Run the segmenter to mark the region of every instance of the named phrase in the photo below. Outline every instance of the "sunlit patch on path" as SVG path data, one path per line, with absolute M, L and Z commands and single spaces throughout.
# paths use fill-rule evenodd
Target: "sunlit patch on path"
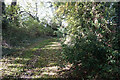
M 3 74 L 0 77 L 5 78 L 3 77 L 8 77 L 10 76 L 18 78 L 60 78 L 62 74 L 63 74 L 65 70 L 69 70 L 70 69 L 72 65 L 65 62 L 62 58 L 61 49 L 62 51 L 61 45 L 62 44 L 60 44 L 58 39 L 48 39 L 43 41 L 38 43 L 39 42 L 34 43 L 33 46 L 29 47 L 25 50 L 21 52 L 17 52 L 17 55 L 14 56 L 14 55 L 9 56 L 5 57 L 4 58 L 0 60 L 0 63 L 2 63 L 2 67 L 0 67 L 0 71 L 1 70 Z
M 51 42 L 51 45 L 47 45 L 43 48 L 41 49 L 61 49 L 61 44 L 58 42 Z

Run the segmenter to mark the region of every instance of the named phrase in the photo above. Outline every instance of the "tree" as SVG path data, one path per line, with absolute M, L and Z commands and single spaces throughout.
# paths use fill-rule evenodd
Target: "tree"
M 114 46 L 114 40 L 118 39 L 118 37 L 115 37 L 116 33 L 115 25 L 113 24 L 116 24 L 114 20 L 110 21 L 110 20 L 113 16 L 117 16 L 115 14 L 115 9 L 112 5 L 112 3 L 93 2 L 68 2 L 64 3 L 60 3 L 56 5 L 60 7 L 58 7 L 57 12 L 59 15 L 63 15 L 64 13 L 64 16 L 68 23 L 67 29 L 66 31 L 70 39 L 68 43 L 64 44 L 67 39 L 69 38 L 65 37 L 65 41 L 64 41 L 63 41 L 63 50 L 64 58 L 75 66 L 76 72 L 78 71 L 78 74 L 76 75 L 82 75 L 79 77 L 86 79 L 86 78 L 93 79 L 118 79 L 118 73 L 119 71 L 117 65 L 118 67 L 118 63 L 117 56 L 114 56 L 119 54 L 119 50 L 116 50 L 115 47 L 116 46 L 117 48 L 117 44 L 115 45 Z M 110 76 L 115 76 L 113 77 L 108 77 Z M 112 56 L 112 58 L 109 57 Z M 110 68 L 111 70 L 111 71 L 109 70 Z

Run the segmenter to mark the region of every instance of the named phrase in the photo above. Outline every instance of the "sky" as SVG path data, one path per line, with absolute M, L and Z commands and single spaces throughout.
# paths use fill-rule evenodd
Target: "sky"
M 17 0 L 17 4 L 20 5 L 22 8 L 24 8 L 24 10 L 30 11 L 31 13 L 35 15 L 35 8 L 36 8 L 36 6 L 35 3 L 37 2 L 37 6 L 38 6 L 38 17 L 39 17 L 39 19 L 43 19 L 46 18 L 48 22 L 50 21 L 51 17 L 53 17 L 54 12 L 53 11 L 56 9 L 52 8 L 49 7 L 50 6 L 50 3 L 47 3 L 47 1 L 52 1 L 52 0 Z M 7 5 L 10 5 L 11 2 L 12 2 L 12 0 L 4 0 Z M 67 23 L 64 20 L 63 23 L 62 23 L 64 26 L 67 26 Z M 16 0 L 13 0 L 13 1 L 16 1 Z M 47 18 L 46 16 L 48 16 Z M 31 4 L 29 5 L 29 4 Z M 42 3 L 43 2 L 43 3 Z M 48 7 L 49 7 L 49 8 Z
M 50 17 L 54 16 L 53 15 L 53 11 L 52 10 L 54 9 L 50 8 L 46 8 L 50 5 L 49 3 L 45 3 L 44 0 L 17 0 L 17 1 L 17 5 L 18 4 L 23 8 L 25 8 L 23 9 L 29 11 L 33 14 L 35 14 L 36 10 L 35 12 L 36 8 L 35 10 L 36 6 L 35 3 L 37 3 L 38 9 L 38 15 L 39 19 L 41 19 L 47 16 L 48 15 Z M 5 2 L 7 5 L 11 5 L 9 4 L 13 1 L 11 0 L 5 0 Z M 13 0 L 15 1 L 16 1 L 16 0 Z M 42 3 L 43 1 L 43 5 Z M 29 4 L 30 4 L 30 5 L 29 6 Z

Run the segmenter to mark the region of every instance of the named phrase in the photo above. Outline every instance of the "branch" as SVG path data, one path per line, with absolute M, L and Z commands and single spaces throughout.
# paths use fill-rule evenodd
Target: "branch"
M 39 19 L 34 16 L 29 12 L 25 11 L 20 11 L 19 14 L 24 13 L 24 12 L 28 14 L 30 16 L 35 20 L 38 20 L 36 21 L 40 22 Z

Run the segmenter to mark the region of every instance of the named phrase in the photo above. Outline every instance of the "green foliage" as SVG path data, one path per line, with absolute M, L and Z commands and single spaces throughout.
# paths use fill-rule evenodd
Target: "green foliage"
M 119 69 L 118 66 L 120 63 L 118 61 L 119 53 L 116 49 L 115 51 L 114 49 L 109 47 L 102 42 L 98 41 L 96 36 L 91 33 L 88 34 L 90 35 L 85 38 L 81 38 L 81 39 L 76 38 L 76 42 L 75 42 L 74 46 L 71 46 L 63 45 L 63 52 L 66 60 L 75 65 L 77 71 L 79 71 L 79 75 L 83 76 L 83 78 L 89 78 L 90 75 L 92 77 L 89 79 L 94 79 L 97 74 L 98 78 L 102 78 L 106 79 L 110 78 L 111 79 L 116 79 L 118 76 Z M 85 70 L 88 73 L 84 73 Z M 86 75 L 86 76 L 83 75 L 87 74 Z M 80 66 L 78 65 L 81 64 Z M 80 72 L 79 70 L 80 68 Z M 115 77 L 112 77 L 113 76 Z
M 3 22 L 2 24 L 3 28 L 2 26 L 3 32 L 3 40 L 4 40 L 9 44 L 13 46 L 19 45 L 19 43 L 21 43 L 25 40 L 36 38 L 42 36 L 51 35 L 49 36 L 53 35 L 53 31 L 54 32 L 52 28 L 49 26 L 45 27 L 46 24 L 42 24 L 42 22 L 39 22 L 30 16 L 26 16 L 26 14 L 22 14 L 18 13 L 20 12 L 20 9 L 18 5 L 14 6 L 9 6 L 5 8 L 5 14 L 3 14 L 3 19 L 2 23 Z
M 57 34 L 58 37 L 65 37 L 65 35 L 67 31 L 66 32 L 67 29 L 63 27 L 59 27 L 57 31 L 53 32 L 56 34 Z
M 70 3 L 72 2 L 68 2 L 60 5 L 57 11 L 57 12 L 60 15 L 64 14 L 66 21 L 67 19 L 68 25 L 66 31 L 68 35 L 65 37 L 65 41 L 63 41 L 63 50 L 64 58 L 71 63 L 76 67 L 76 72 L 78 72 L 77 76 L 78 75 L 82 76 L 80 77 L 86 79 L 86 78 L 93 79 L 117 79 L 119 71 L 118 64 L 120 64 L 118 60 L 118 57 L 120 57 L 119 52 L 120 54 L 120 50 L 117 50 L 119 49 L 114 47 L 118 47 L 118 45 L 114 43 L 118 41 L 118 37 L 116 37 L 116 34 L 120 34 L 116 31 L 115 24 L 116 24 L 112 17 L 115 16 L 115 9 L 112 5 L 111 3 L 103 3 L 85 2 L 76 2 Z M 69 40 L 68 41 L 68 36 L 71 39 Z
M 17 79 L 19 74 L 20 77 L 24 75 L 33 79 L 38 77 L 39 76 L 40 79 L 49 78 L 58 78 L 59 74 L 59 70 L 54 67 L 60 68 L 58 67 L 63 64 L 64 62 L 65 64 L 65 61 L 61 59 L 61 56 L 60 53 L 62 51 L 56 48 L 61 47 L 61 46 L 53 43 L 58 43 L 59 39 L 58 38 L 54 38 L 46 37 L 41 40 L 41 38 L 38 38 L 38 40 L 32 40 L 35 42 L 30 42 L 31 45 L 25 47 L 24 50 L 17 51 L 16 50 L 13 54 L 3 58 L 3 59 L 0 60 L 0 61 L 5 63 L 3 63 L 4 65 L 2 71 L 3 73 L 1 79 L 4 80 L 8 79 L 10 80 Z M 55 73 L 56 71 L 56 74 L 54 75 L 48 75 L 52 72 Z M 43 74 L 43 72 L 45 73 L 49 73 L 47 74 Z M 50 69 L 45 69 L 48 68 L 49 68 L 50 66 Z M 53 49 L 51 48 L 52 46 L 53 48 Z M 36 76 L 37 74 L 37 77 L 34 76 Z M 54 45 L 56 46 L 53 46 Z
M 41 37 L 48 36 L 52 36 L 54 31 L 51 27 L 51 26 L 46 23 L 44 22 L 46 21 L 37 22 L 39 21 L 29 15 L 28 16 L 26 11 L 26 13 L 22 13 L 20 9 L 20 6 L 18 5 L 14 6 L 8 5 L 10 6 L 5 7 L 5 10 L 3 14 L 2 13 L 3 18 L 2 23 L 2 31 L 3 43 L 2 48 L 3 46 L 3 55 L 10 54 L 13 52 L 17 51 L 18 50 L 14 48 L 23 47 L 25 47 L 23 46 L 27 44 L 25 43 L 29 43 L 29 40 L 30 42 L 33 38 L 35 40 L 36 38 Z M 46 27 L 44 26 L 47 25 Z

